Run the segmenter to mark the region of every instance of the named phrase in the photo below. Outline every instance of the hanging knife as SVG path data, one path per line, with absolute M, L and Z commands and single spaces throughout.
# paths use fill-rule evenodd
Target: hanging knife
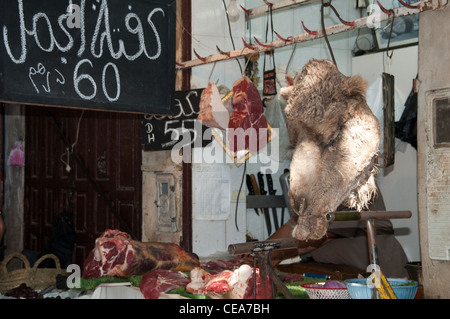
M 271 222 L 268 208 L 264 208 L 264 214 L 268 232 L 268 235 L 271 235 L 272 228 L 271 227 Z M 260 195 L 266 195 L 267 193 L 264 188 L 264 180 L 261 172 L 258 172 L 259 191 Z M 256 179 L 255 182 L 256 184 Z
M 265 173 L 267 182 L 269 195 L 274 195 L 276 194 L 276 190 L 274 190 L 273 186 L 273 182 L 271 174 L 269 173 L 270 174 L 266 174 Z M 279 225 L 277 213 L 277 208 L 273 206 L 272 211 L 275 229 L 278 230 L 280 225 Z
M 255 190 L 254 190 L 250 175 L 246 174 L 246 182 L 249 193 L 249 195 L 255 195 Z M 254 208 L 255 212 L 258 216 L 260 215 L 258 209 L 256 208 Z

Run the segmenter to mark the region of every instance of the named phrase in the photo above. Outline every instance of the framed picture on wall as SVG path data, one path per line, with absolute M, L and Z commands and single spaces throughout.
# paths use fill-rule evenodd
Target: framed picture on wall
M 414 45 L 418 43 L 419 27 L 419 14 L 410 15 L 401 17 L 395 17 L 391 15 L 389 20 L 381 22 L 379 27 L 374 32 L 375 42 L 379 50 L 383 50 Z M 378 0 L 385 9 L 393 9 L 403 5 L 398 0 Z M 408 4 L 413 4 L 416 0 L 404 0 L 402 1 Z

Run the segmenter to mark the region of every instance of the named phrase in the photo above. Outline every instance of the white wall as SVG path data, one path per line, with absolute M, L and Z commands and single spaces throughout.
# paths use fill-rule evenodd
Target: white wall
M 420 234 L 424 296 L 431 299 L 450 299 L 450 290 L 447 284 L 450 280 L 450 230 L 450 206 L 449 202 L 450 185 L 449 181 L 450 163 L 450 150 L 447 146 L 437 148 L 434 144 L 434 132 L 439 130 L 433 118 L 433 106 L 429 100 L 429 94 L 442 93 L 442 89 L 447 94 L 450 87 L 450 56 L 446 53 L 450 51 L 450 5 L 440 10 L 424 12 L 420 17 L 419 50 L 419 79 L 420 83 L 418 97 L 418 142 L 419 146 L 418 161 L 418 179 Z
M 417 188 L 417 152 L 411 145 L 396 139 L 395 165 L 385 170 L 381 169 L 377 177 L 377 181 L 383 196 L 387 210 L 409 210 L 413 213 L 411 219 L 402 219 L 392 220 L 396 237 L 404 249 L 410 261 L 420 261 L 420 251 L 418 217 Z M 361 56 L 353 58 L 352 65 L 353 74 L 360 74 L 371 86 L 384 71 L 395 76 L 395 120 L 399 120 L 403 112 L 405 102 L 411 91 L 414 79 L 417 75 L 418 69 L 418 50 L 417 46 L 394 50 L 392 61 L 387 58 L 385 52 Z

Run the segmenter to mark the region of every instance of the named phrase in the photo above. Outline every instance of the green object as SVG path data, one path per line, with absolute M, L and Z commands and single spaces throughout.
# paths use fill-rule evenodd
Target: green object
M 110 277 L 106 276 L 97 278 L 93 278 L 89 279 L 81 278 L 80 283 L 80 290 L 95 290 L 98 285 L 105 283 L 130 282 L 133 286 L 138 287 L 142 279 L 142 275 L 138 276 L 135 276 L 128 278 Z M 293 295 L 297 299 L 309 299 L 308 295 L 305 290 L 301 285 L 305 283 L 317 282 L 326 282 L 326 279 L 321 278 L 307 277 L 303 277 L 303 280 L 301 281 L 290 283 L 285 283 L 285 285 Z M 184 297 L 192 299 L 211 299 L 207 296 L 203 295 L 197 295 L 186 292 L 185 287 L 179 287 L 167 293 L 174 294 L 178 294 Z M 276 299 L 285 299 L 285 296 L 280 292 L 282 291 L 277 291 Z M 278 271 L 275 272 L 279 273 Z
M 125 278 L 113 277 L 103 276 L 105 277 L 93 278 L 88 279 L 82 278 L 80 280 L 80 290 L 95 290 L 96 287 L 101 284 L 106 283 L 128 282 L 129 282 L 134 286 L 138 287 L 142 279 L 142 276 L 134 276 L 129 278 Z
M 325 278 L 303 277 L 303 280 L 301 281 L 290 283 L 285 283 L 285 285 L 292 294 L 296 299 L 309 299 L 309 297 L 305 289 L 306 288 L 301 287 L 302 284 L 309 283 L 313 283 L 326 282 Z M 276 299 L 285 299 L 285 296 L 279 291 L 278 290 L 276 297 Z

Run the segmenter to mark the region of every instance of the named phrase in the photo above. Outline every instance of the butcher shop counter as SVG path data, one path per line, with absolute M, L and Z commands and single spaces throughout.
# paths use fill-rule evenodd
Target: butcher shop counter
M 139 287 L 142 276 L 136 276 L 128 279 L 122 278 L 105 277 L 86 280 L 82 279 L 82 283 L 80 288 L 70 289 L 57 289 L 50 285 L 47 289 L 38 290 L 34 290 L 24 284 L 9 291 L 4 294 L 0 294 L 0 299 L 145 299 Z M 304 299 L 308 298 L 307 292 L 300 285 L 304 283 L 325 281 L 328 276 L 310 274 L 310 276 L 304 274 L 284 272 L 276 270 L 278 276 L 290 291 L 295 298 Z M 211 299 L 211 297 L 199 294 L 188 293 L 185 286 L 179 286 L 167 291 L 159 293 L 158 299 Z M 222 260 L 215 260 L 207 263 L 206 268 L 224 267 L 229 266 L 228 261 Z M 273 299 L 285 299 L 284 295 L 278 291 Z M 157 281 L 154 285 L 158 285 Z

